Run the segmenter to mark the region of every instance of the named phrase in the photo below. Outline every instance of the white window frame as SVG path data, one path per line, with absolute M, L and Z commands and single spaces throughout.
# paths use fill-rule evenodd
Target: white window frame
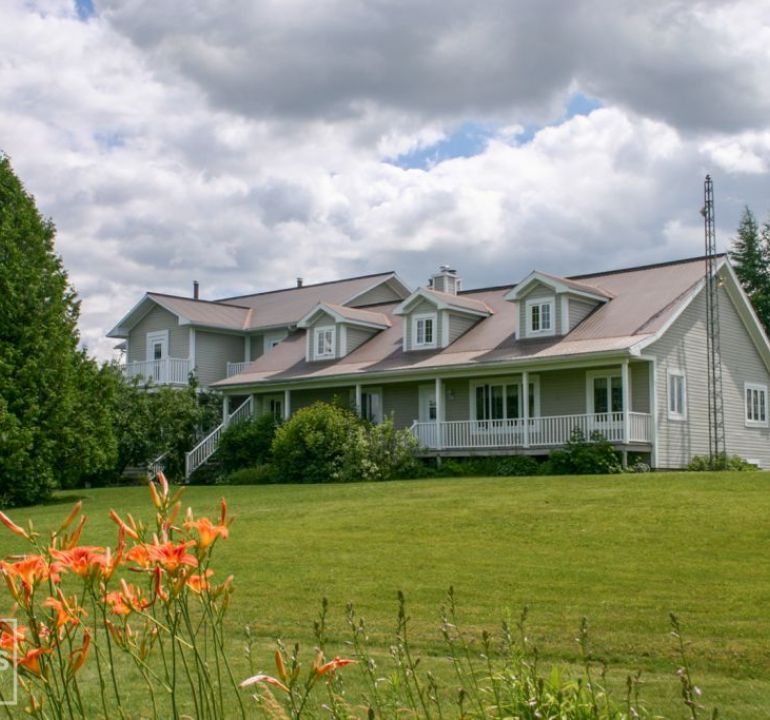
M 330 359 L 335 357 L 336 339 L 336 326 L 323 326 L 314 328 L 313 339 L 313 356 L 315 360 L 324 359 Z M 319 352 L 319 338 L 328 333 L 330 337 L 329 347 L 324 349 L 324 352 Z
M 146 335 L 146 360 L 149 362 L 155 361 L 154 352 L 154 345 L 159 344 L 161 345 L 161 360 L 166 359 L 169 355 L 169 330 L 162 330 L 160 331 L 148 332 Z
M 420 313 L 412 316 L 412 347 L 422 349 L 435 348 L 437 344 L 437 339 L 436 337 L 438 328 L 437 317 L 437 313 Z M 423 342 L 418 342 L 418 329 L 419 323 L 429 320 L 432 322 L 431 342 L 425 342 L 423 337 Z M 423 335 L 424 336 L 424 328 Z
M 675 421 L 685 421 L 687 418 L 687 386 L 685 372 L 676 368 L 670 368 L 667 372 L 667 397 L 668 419 Z M 672 401 L 675 401 L 676 395 L 673 390 L 672 383 L 674 378 L 680 379 L 682 383 L 682 408 L 678 409 L 672 407 Z
M 555 302 L 554 298 L 548 299 L 539 298 L 535 299 L 527 300 L 525 305 L 526 313 L 527 337 L 551 336 L 555 335 L 555 327 L 556 323 L 555 310 Z M 533 309 L 536 307 L 540 308 L 539 313 L 539 322 L 542 323 L 542 308 L 546 306 L 549 308 L 549 326 L 546 330 L 542 328 L 537 330 L 533 329 Z
M 361 416 L 373 423 L 378 424 L 383 421 L 383 396 L 381 387 L 372 387 L 366 386 L 361 389 L 362 406 L 359 410 Z M 364 397 L 366 395 L 378 397 L 379 401 L 375 413 L 368 417 L 364 415 Z
M 620 369 L 595 370 L 586 372 L 586 413 L 593 415 L 601 415 L 617 413 L 622 413 L 628 405 L 630 411 L 630 398 L 631 394 L 630 379 L 630 372 L 627 391 L 628 397 L 623 393 L 621 410 L 617 411 L 612 411 L 612 378 L 621 378 L 621 389 L 622 387 L 622 373 Z M 608 383 L 608 410 L 604 413 L 597 413 L 594 404 L 594 380 L 597 378 L 606 378 Z
M 516 377 L 508 376 L 499 378 L 494 376 L 482 379 L 469 381 L 469 404 L 470 419 L 478 423 L 488 422 L 477 420 L 476 390 L 478 386 L 489 385 L 504 386 L 503 397 L 504 408 L 503 412 L 506 417 L 508 413 L 507 404 L 507 387 L 511 385 L 518 385 L 518 400 L 519 406 L 517 410 L 519 415 L 518 419 L 511 419 L 503 418 L 508 422 L 518 422 L 523 420 L 523 403 L 528 401 L 528 388 L 525 393 L 521 376 Z M 530 420 L 539 419 L 541 415 L 540 381 L 538 375 L 531 374 L 527 381 L 533 386 L 534 396 L 534 414 L 529 417 Z
M 744 405 L 745 427 L 768 427 L 768 389 L 767 385 L 758 383 L 747 383 L 744 383 Z M 749 411 L 753 409 L 753 393 L 760 393 L 760 402 L 762 402 L 759 420 L 749 416 L 754 414 Z M 752 394 L 752 399 L 749 403 L 747 396 L 750 391 Z M 764 420 L 760 419 L 764 415 Z
M 286 331 L 275 331 L 277 332 L 265 333 L 263 337 L 263 353 L 267 353 L 276 346 L 284 339 L 287 337 Z

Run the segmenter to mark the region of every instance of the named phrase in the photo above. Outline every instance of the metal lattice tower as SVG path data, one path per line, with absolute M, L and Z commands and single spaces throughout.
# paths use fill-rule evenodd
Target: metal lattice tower
M 705 239 L 706 273 L 705 277 L 706 297 L 707 361 L 708 389 L 709 458 L 713 461 L 723 458 L 726 452 L 725 437 L 720 334 L 719 291 L 720 282 L 717 273 L 717 259 L 714 214 L 713 186 L 711 178 L 707 174 L 704 185 L 704 207 L 702 213 L 704 217 Z

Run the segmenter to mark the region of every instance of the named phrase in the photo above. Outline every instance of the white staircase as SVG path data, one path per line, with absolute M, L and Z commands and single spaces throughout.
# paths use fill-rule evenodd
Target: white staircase
M 249 396 L 235 411 L 225 418 L 224 422 L 203 439 L 190 451 L 185 454 L 185 479 L 188 479 L 193 472 L 202 465 L 213 455 L 217 448 L 222 434 L 229 425 L 239 422 L 248 418 L 253 414 L 253 397 Z

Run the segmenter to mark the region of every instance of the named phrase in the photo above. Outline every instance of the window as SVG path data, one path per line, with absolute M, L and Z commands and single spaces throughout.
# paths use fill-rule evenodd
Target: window
M 767 386 L 758 384 L 745 383 L 745 422 L 746 426 L 757 426 L 768 427 L 767 399 Z
M 335 354 L 335 341 L 336 329 L 333 327 L 321 327 L 314 330 L 315 351 L 314 355 L 315 359 L 333 358 Z
M 478 421 L 495 420 L 515 420 L 523 417 L 523 409 L 522 386 L 520 381 L 506 381 L 496 383 L 478 384 L 472 387 L 471 398 L 472 405 L 471 412 L 471 417 Z M 539 407 L 537 395 L 537 380 L 533 379 L 529 381 L 528 404 L 528 417 L 533 418 L 538 417 Z
M 624 408 L 622 382 L 620 374 L 604 371 L 587 373 L 587 403 L 590 413 L 595 414 L 618 413 L 623 412 Z
M 377 389 L 364 389 L 361 393 L 361 417 L 374 423 L 378 423 L 382 422 L 382 396 L 381 391 L 378 387 Z
M 412 332 L 413 336 L 413 346 L 417 348 L 424 348 L 435 347 L 436 314 L 423 315 L 415 315 L 413 318 Z
M 554 300 L 543 301 L 539 300 L 527 301 L 526 307 L 527 319 L 527 335 L 550 335 L 554 334 Z
M 687 415 L 686 410 L 686 383 L 684 373 L 678 370 L 668 370 L 668 418 L 674 420 L 685 420 Z

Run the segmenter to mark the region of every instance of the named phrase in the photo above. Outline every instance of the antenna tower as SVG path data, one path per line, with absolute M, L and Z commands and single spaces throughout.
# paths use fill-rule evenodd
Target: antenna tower
M 717 260 L 714 215 L 713 185 L 710 175 L 706 175 L 704 186 L 704 207 L 702 213 L 704 217 L 706 268 L 705 282 L 706 292 L 707 359 L 708 393 L 709 457 L 713 464 L 717 463 L 726 455 L 725 438 L 720 337 L 719 289 L 720 283 L 717 274 Z

